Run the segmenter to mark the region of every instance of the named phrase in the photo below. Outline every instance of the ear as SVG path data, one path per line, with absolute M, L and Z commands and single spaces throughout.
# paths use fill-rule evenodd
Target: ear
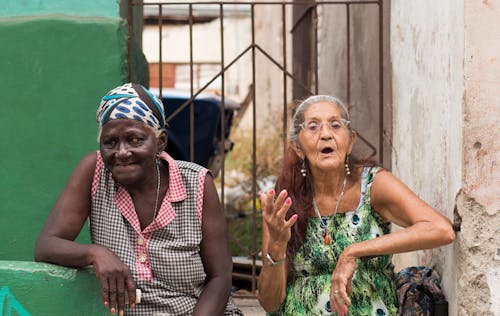
M 167 133 L 164 129 L 160 134 L 157 139 L 157 152 L 160 153 L 165 150 L 167 143 Z
M 348 155 L 351 154 L 352 150 L 357 138 L 357 133 L 353 130 L 351 130 L 350 133 L 350 142 L 347 153 Z
M 300 145 L 296 142 L 292 141 L 290 145 L 291 147 L 297 155 L 297 156 L 303 160 L 304 160 L 305 156 L 305 155 L 300 147 Z

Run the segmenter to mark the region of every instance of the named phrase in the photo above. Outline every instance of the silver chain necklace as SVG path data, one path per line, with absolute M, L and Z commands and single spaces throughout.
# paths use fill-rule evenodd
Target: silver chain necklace
M 316 214 L 320 222 L 320 225 L 323 231 L 322 236 L 324 240 L 324 244 L 326 245 L 330 244 L 331 240 L 331 238 L 328 234 L 327 229 L 329 225 L 327 225 L 329 224 L 324 222 L 319 210 L 313 192 L 313 207 Z M 339 208 L 342 199 L 344 194 L 347 181 L 347 173 L 346 173 L 343 180 L 342 189 L 337 202 L 336 205 L 334 212 L 332 216 L 332 221 L 334 220 L 334 216 L 335 216 Z
M 160 188 L 160 173 L 159 168 L 160 162 L 159 160 L 156 164 L 157 178 L 157 186 L 156 195 L 154 212 L 152 221 L 154 221 L 156 219 L 158 203 Z

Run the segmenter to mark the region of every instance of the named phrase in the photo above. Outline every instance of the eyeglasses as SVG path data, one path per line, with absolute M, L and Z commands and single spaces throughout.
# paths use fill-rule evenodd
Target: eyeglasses
M 300 127 L 306 131 L 313 134 L 318 133 L 324 125 L 328 127 L 335 132 L 337 131 L 341 131 L 349 127 L 350 123 L 350 121 L 343 119 L 340 119 L 327 122 L 310 121 L 299 124 Z

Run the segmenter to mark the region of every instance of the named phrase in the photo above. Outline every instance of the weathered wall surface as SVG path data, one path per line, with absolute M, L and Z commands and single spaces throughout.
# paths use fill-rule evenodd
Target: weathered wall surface
M 85 153 L 97 149 L 96 136 L 95 110 L 102 95 L 111 88 L 127 79 L 127 54 L 126 29 L 120 16 L 118 1 L 83 2 L 75 0 L 55 1 L 3 1 L 0 16 L 0 36 L 2 43 L 0 54 L 0 72 L 3 78 L 0 90 L 2 97 L 0 121 L 0 132 L 3 148 L 0 169 L 0 212 L 2 216 L 0 223 L 0 234 L 2 241 L 0 248 L 0 260 L 32 260 L 34 243 L 46 217 L 58 195 L 64 186 L 73 168 Z
M 457 297 L 472 299 L 459 299 L 458 315 L 500 315 L 500 201 L 499 197 L 500 173 L 500 138 L 498 133 L 500 106 L 500 62 L 499 58 L 500 46 L 500 1 L 479 1 L 465 0 L 465 21 L 464 36 L 465 42 L 464 65 L 464 83 L 465 87 L 464 100 L 463 137 L 463 177 L 462 190 L 457 199 L 457 213 L 462 219 L 462 230 L 458 235 L 457 243 L 458 257 L 458 284 Z
M 414 2 L 396 0 L 391 2 L 391 54 L 393 81 L 393 173 L 400 178 L 425 201 L 452 220 L 456 196 L 462 185 L 462 162 L 463 84 L 464 10 L 462 1 L 450 0 L 436 2 L 430 0 Z M 396 269 L 411 265 L 429 265 L 434 267 L 442 277 L 442 282 L 450 308 L 450 315 L 456 315 L 457 296 L 456 290 L 455 244 L 431 251 L 416 252 L 395 257 Z
M 500 48 L 500 11 L 498 1 L 465 1 L 421 1 L 417 3 L 402 1 L 392 1 L 391 52 L 393 73 L 394 139 L 393 170 L 398 175 L 425 200 L 450 218 L 462 219 L 461 229 L 454 244 L 437 250 L 400 257 L 400 263 L 425 264 L 436 266 L 443 278 L 443 283 L 450 306 L 450 315 L 500 315 L 500 230 L 498 189 L 500 174 L 498 167 L 500 152 L 498 129 L 500 70 L 498 55 Z

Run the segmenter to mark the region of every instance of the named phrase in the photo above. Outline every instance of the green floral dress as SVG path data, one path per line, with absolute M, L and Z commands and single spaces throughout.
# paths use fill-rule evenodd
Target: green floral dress
M 308 220 L 307 232 L 304 244 L 297 253 L 294 259 L 294 268 L 292 281 L 287 287 L 285 300 L 279 310 L 268 315 L 332 315 L 329 299 L 331 275 L 335 268 L 337 258 L 347 246 L 357 242 L 378 237 L 389 232 L 389 224 L 383 222 L 380 216 L 370 206 L 370 186 L 379 167 L 365 167 L 362 174 L 361 185 L 361 199 L 356 210 L 325 217 L 321 219 L 328 224 L 327 233 L 332 237 L 329 245 L 324 244 L 322 234 L 323 230 L 317 217 L 313 217 Z M 394 274 L 390 256 L 386 255 L 366 260 L 358 260 L 352 283 L 351 304 L 348 315 L 358 316 L 363 315 L 372 316 L 396 315 L 396 295 Z

